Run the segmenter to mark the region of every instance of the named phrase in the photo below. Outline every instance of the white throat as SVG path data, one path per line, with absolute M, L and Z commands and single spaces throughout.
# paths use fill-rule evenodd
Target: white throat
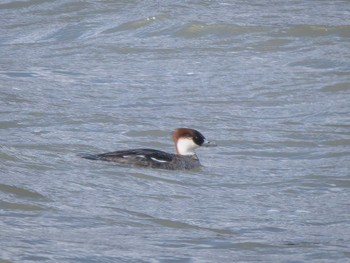
M 199 147 L 197 144 L 195 144 L 191 138 L 179 138 L 176 146 L 178 154 L 183 155 L 195 155 L 195 149 Z

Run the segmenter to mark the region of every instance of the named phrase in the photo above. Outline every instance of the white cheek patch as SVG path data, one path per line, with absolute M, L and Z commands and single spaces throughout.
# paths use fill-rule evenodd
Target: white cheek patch
M 151 157 L 151 159 L 157 162 L 164 163 L 168 161 L 164 160 L 157 159 L 153 157 Z
M 195 144 L 191 138 L 180 138 L 177 143 L 177 149 L 179 154 L 184 155 L 194 155 L 195 153 L 195 149 L 199 147 L 197 144 Z

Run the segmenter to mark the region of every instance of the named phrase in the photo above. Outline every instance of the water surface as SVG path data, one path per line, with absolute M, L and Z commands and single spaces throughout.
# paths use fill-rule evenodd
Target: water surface
M 350 262 L 350 166 L 350 44 L 349 3 L 345 1 L 290 1 L 278 4 L 272 1 L 198 1 L 175 3 L 171 1 L 154 2 L 126 1 L 32 1 L 1 1 L 0 6 L 0 175 L 0 261 L 9 262 L 318 262 Z M 119 167 L 110 163 L 94 162 L 79 158 L 79 153 L 95 153 L 135 147 L 155 148 L 172 152 L 171 131 L 178 127 L 192 127 L 218 143 L 218 147 L 198 150 L 198 155 L 204 167 L 193 171 L 168 171 Z

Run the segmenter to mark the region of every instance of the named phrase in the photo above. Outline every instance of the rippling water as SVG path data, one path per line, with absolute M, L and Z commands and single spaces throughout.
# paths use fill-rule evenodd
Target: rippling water
M 0 262 L 278 262 L 350 262 L 350 22 L 349 1 L 185 1 L 56 1 L 0 1 L 0 142 L 0 248 Z M 79 158 L 78 153 L 95 153 L 135 147 L 145 147 L 173 151 L 170 135 L 172 129 L 184 126 L 195 128 L 219 144 L 217 148 L 199 149 L 198 154 L 204 167 L 200 170 L 185 172 L 141 169 L 120 167 L 109 163 L 93 162 Z

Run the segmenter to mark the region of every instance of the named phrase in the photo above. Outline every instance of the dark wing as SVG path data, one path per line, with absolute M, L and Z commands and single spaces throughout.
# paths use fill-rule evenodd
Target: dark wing
M 94 160 L 102 160 L 128 164 L 134 164 L 142 166 L 157 166 L 163 164 L 168 163 L 172 161 L 174 155 L 161 151 L 149 149 L 133 149 L 131 150 L 125 150 L 106 153 L 95 155 L 91 155 L 81 156 L 84 158 Z

